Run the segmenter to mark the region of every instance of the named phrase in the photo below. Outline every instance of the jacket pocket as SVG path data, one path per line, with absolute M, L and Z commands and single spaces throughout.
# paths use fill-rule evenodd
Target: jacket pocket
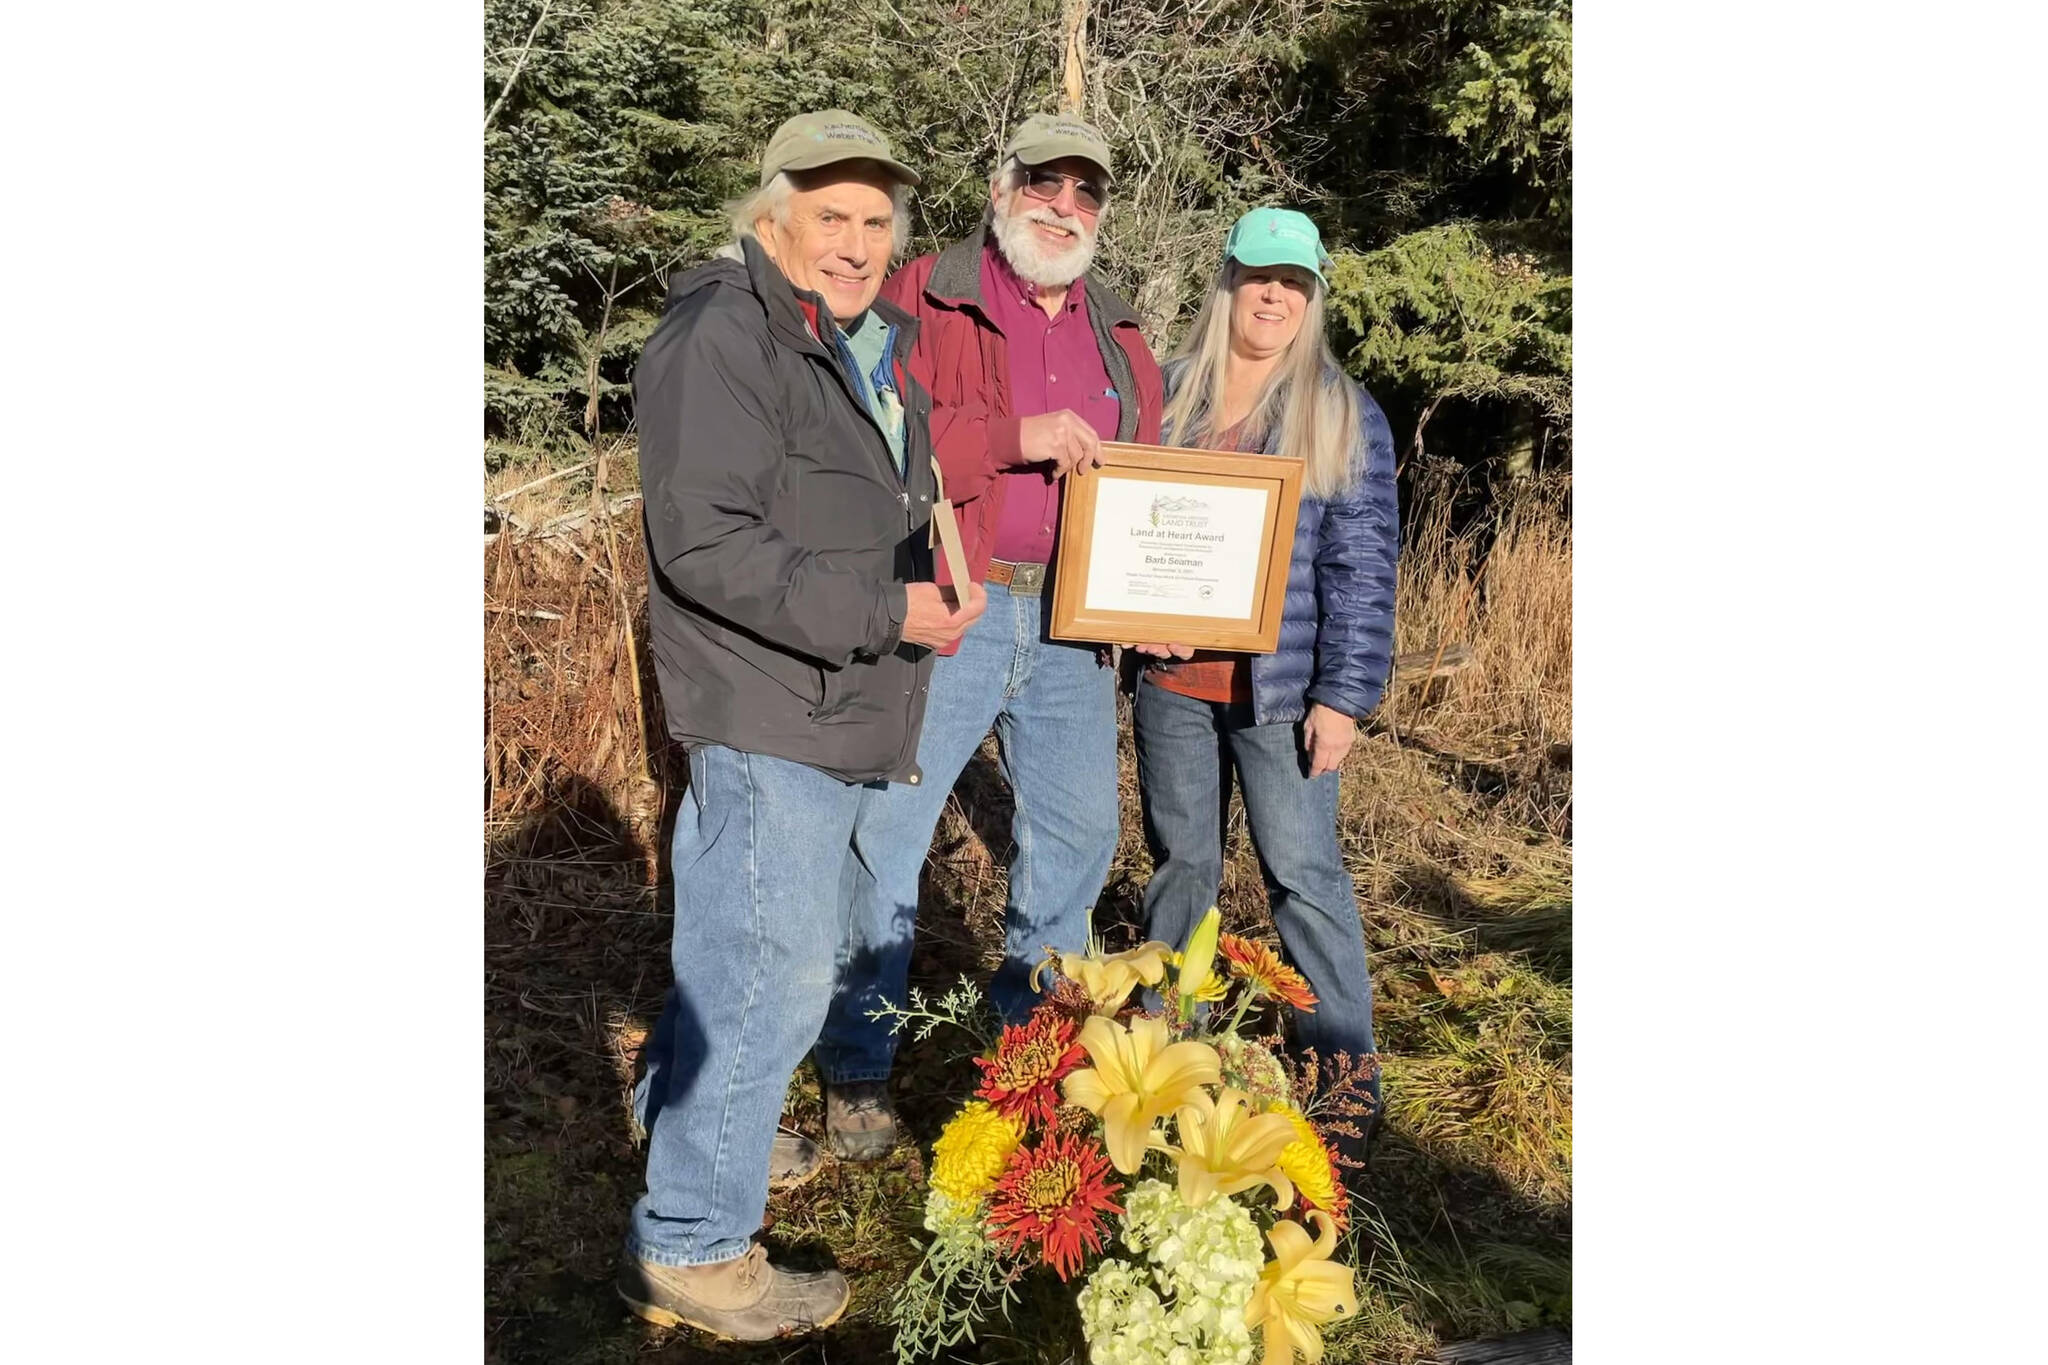
M 802 657 L 785 652 L 753 636 L 723 627 L 714 627 L 717 641 L 730 655 L 805 703 L 807 707 L 818 708 L 824 699 L 824 670 Z
M 812 712 L 812 720 L 817 721 L 828 719 L 838 714 L 844 708 L 853 689 L 847 678 L 848 668 L 832 669 L 814 669 L 818 679 L 818 700 Z

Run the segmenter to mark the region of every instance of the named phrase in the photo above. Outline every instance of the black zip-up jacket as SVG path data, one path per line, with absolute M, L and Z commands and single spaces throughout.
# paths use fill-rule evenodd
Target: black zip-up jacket
M 879 298 L 876 315 L 895 326 L 894 369 L 905 412 L 906 475 L 898 475 L 886 440 L 828 341 L 832 322 L 818 294 L 796 291 L 754 241 L 746 240 L 741 261 L 718 259 L 674 278 L 662 318 L 633 375 L 650 576 L 650 622 L 656 671 L 671 736 L 686 744 L 712 743 L 809 764 L 846 782 L 922 780 L 915 761 L 932 661 L 930 649 L 902 641 L 907 582 L 932 579 L 928 526 L 934 489 L 927 394 L 908 373 L 907 360 L 918 323 Z

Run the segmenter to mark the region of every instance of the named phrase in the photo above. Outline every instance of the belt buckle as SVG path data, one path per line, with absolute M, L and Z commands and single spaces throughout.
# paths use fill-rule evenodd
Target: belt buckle
M 1012 566 L 1012 576 L 1009 588 L 1012 596 L 1041 596 L 1046 573 L 1046 565 L 1034 563 L 1019 563 Z

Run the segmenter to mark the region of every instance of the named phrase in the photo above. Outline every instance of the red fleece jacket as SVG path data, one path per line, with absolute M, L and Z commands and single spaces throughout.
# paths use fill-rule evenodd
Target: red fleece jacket
M 986 576 L 1000 514 L 1005 481 L 997 476 L 1019 456 L 1019 421 L 1010 408 L 1007 345 L 980 305 L 978 284 L 981 232 L 943 251 L 906 263 L 885 282 L 881 296 L 918 318 L 920 327 L 908 361 L 912 374 L 932 395 L 931 435 L 948 496 L 958 508 L 964 550 L 970 571 L 978 581 Z M 1103 355 L 1111 376 L 1128 371 L 1137 394 L 1119 393 L 1128 441 L 1157 445 L 1164 399 L 1162 376 L 1135 315 L 1122 300 L 1084 279 L 1091 316 L 1107 332 L 1120 353 Z M 942 556 L 936 566 L 940 583 L 951 582 Z M 940 288 L 933 288 L 934 269 L 941 270 Z

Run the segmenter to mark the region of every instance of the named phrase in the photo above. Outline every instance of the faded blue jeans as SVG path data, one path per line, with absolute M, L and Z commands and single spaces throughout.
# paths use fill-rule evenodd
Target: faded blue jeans
M 1119 823 L 1114 670 L 1099 663 L 1096 646 L 1047 639 L 1041 607 L 1049 611 L 1050 596 L 1019 596 L 991 582 L 985 614 L 967 630 L 957 654 L 935 660 L 919 750 L 920 784 L 890 784 L 864 828 L 862 849 L 871 852 L 872 883 L 856 896 L 847 962 L 815 1054 L 823 1077 L 833 1084 L 887 1079 L 897 1044 L 888 1024 L 865 1017 L 884 998 L 901 1004 L 905 996 L 921 872 L 944 806 L 958 778 L 992 726 L 999 742 L 1001 770 L 1014 794 L 1004 959 L 988 990 L 1003 1019 L 1019 1023 L 1037 1003 L 1028 978 L 1047 945 L 1066 953 L 1085 949 L 1090 911 L 1102 888 L 1117 844 Z
M 1327 1057 L 1341 1050 L 1356 1057 L 1375 1053 L 1371 988 L 1361 916 L 1352 879 L 1344 866 L 1336 830 L 1339 774 L 1307 778 L 1298 722 L 1256 725 L 1250 703 L 1214 703 L 1175 693 L 1145 680 L 1133 700 L 1143 826 L 1156 868 L 1143 901 L 1148 937 L 1183 949 L 1198 919 L 1217 899 L 1222 880 L 1224 835 L 1234 770 L 1286 961 L 1304 975 L 1319 1002 L 1313 1012 L 1293 1014 L 1295 1044 Z
M 633 1208 L 628 1253 L 662 1265 L 709 1264 L 743 1256 L 764 1215 L 771 1149 L 791 1076 L 819 1035 L 844 947 L 849 908 L 870 882 L 859 848 L 884 787 L 846 784 L 802 763 L 705 745 L 689 755 L 690 778 L 673 837 L 674 922 L 672 950 L 674 981 L 646 1045 L 648 1066 L 635 1094 L 635 1113 L 648 1132 L 646 1190 Z

